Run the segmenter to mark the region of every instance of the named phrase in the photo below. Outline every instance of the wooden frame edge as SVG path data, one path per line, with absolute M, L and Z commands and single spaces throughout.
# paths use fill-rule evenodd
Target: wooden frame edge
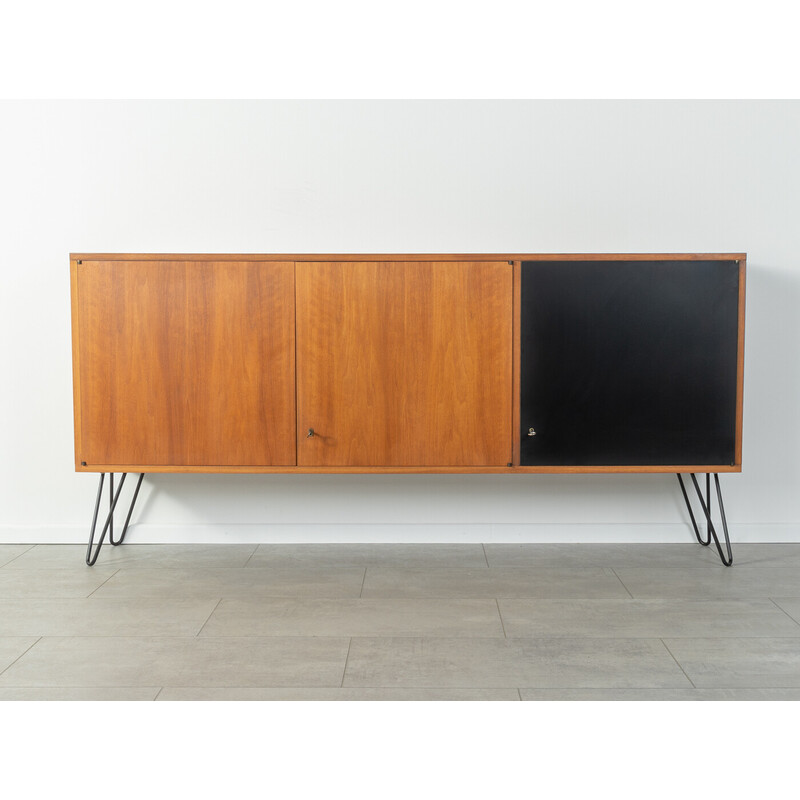
M 512 465 L 517 468 L 520 464 L 520 416 L 521 412 L 520 403 L 521 361 L 521 261 L 515 260 L 513 264 L 513 294 L 512 323 L 512 428 Z
M 78 300 L 78 259 L 72 258 L 70 262 L 71 325 L 72 351 L 73 399 L 74 431 L 74 455 L 76 472 L 86 469 L 81 464 L 80 455 L 82 447 L 82 414 L 80 384 L 80 346 Z
M 744 371 L 745 321 L 745 295 L 746 273 L 746 254 L 739 259 L 739 299 L 738 316 L 737 371 L 736 411 L 735 452 L 735 463 L 741 470 L 742 458 L 743 405 Z
M 746 259 L 746 253 L 534 253 L 530 254 L 520 253 L 426 253 L 385 253 L 329 254 L 321 253 L 299 254 L 261 254 L 199 253 L 193 254 L 141 253 L 70 253 L 71 260 L 102 260 L 107 261 L 138 260 L 203 261 L 393 261 L 401 260 L 420 261 L 526 261 L 545 260 L 549 261 L 636 260 L 709 260 L 740 261 Z
M 294 339 L 293 356 L 294 409 L 295 415 L 294 432 L 295 430 L 294 442 L 294 467 L 298 465 L 299 452 L 300 448 L 299 427 L 299 392 L 298 369 L 298 360 L 297 356 L 298 350 L 297 310 L 298 306 L 297 289 L 297 261 L 292 261 L 293 267 L 292 273 L 293 277 L 293 335 Z
M 544 467 L 460 466 L 396 466 L 380 467 L 358 466 L 354 467 L 242 466 L 183 466 L 179 467 L 164 465 L 91 465 L 78 467 L 76 471 L 85 472 L 173 473 L 178 474 L 200 473 L 219 474 L 239 473 L 254 474 L 654 474 L 677 473 L 731 473 L 742 472 L 739 465 L 674 465 L 652 466 Z

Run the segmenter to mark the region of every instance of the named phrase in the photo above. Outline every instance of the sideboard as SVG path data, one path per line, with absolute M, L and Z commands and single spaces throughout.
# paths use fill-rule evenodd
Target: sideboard
M 113 546 L 123 541 L 145 472 L 262 473 L 557 473 L 624 472 L 677 473 L 697 541 L 715 545 L 724 564 L 733 563 L 718 474 L 741 471 L 742 449 L 745 254 L 457 254 L 371 255 L 71 254 L 75 470 L 101 473 L 86 559 L 93 565 L 107 534 Z M 139 475 L 122 531 L 115 537 L 114 515 L 127 474 Z M 701 534 L 682 475 L 689 473 L 707 529 Z M 106 474 L 109 488 L 109 508 L 96 545 L 94 541 Z M 712 519 L 712 475 L 722 524 L 720 535 Z M 705 496 L 696 479 L 705 472 Z

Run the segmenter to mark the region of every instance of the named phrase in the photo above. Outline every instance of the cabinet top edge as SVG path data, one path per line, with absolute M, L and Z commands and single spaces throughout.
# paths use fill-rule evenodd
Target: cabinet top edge
M 398 254 L 376 253 L 367 254 L 317 253 L 294 254 L 210 253 L 70 253 L 70 261 L 124 261 L 151 260 L 234 261 L 396 261 L 411 260 L 428 261 L 501 260 L 505 261 L 570 260 L 723 260 L 746 261 L 747 253 L 734 253 L 542 253 L 528 254 L 512 253 L 402 253 Z

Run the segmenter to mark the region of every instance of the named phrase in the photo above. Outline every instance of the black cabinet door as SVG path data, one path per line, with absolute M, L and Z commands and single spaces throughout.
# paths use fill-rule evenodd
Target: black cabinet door
M 533 466 L 586 466 L 727 465 L 735 462 L 739 279 L 738 261 L 537 261 L 522 263 L 521 290 L 521 464 Z

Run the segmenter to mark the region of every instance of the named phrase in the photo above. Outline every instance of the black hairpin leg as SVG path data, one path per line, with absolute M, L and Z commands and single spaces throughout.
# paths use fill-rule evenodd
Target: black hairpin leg
M 706 519 L 706 538 L 701 536 L 681 474 L 677 473 L 678 478 L 697 541 L 703 546 L 709 546 L 712 540 L 715 545 L 722 563 L 726 566 L 732 566 L 733 558 L 719 480 L 718 474 L 714 473 L 714 478 L 720 513 L 726 553 L 724 552 L 711 517 L 711 509 L 712 503 L 710 485 L 711 474 L 706 474 L 706 497 L 705 502 L 694 473 L 689 473 Z
M 109 510 L 102 528 L 98 542 L 94 546 L 94 541 L 100 504 L 104 485 L 105 473 L 101 473 L 90 533 L 86 557 L 86 565 L 93 566 L 96 562 L 107 533 L 111 544 L 115 546 L 123 543 L 126 534 L 144 475 L 144 473 L 140 473 L 136 486 L 125 521 L 121 535 L 118 540 L 114 540 L 113 523 L 114 512 L 125 482 L 127 473 L 122 474 L 116 494 L 114 490 L 114 474 L 109 472 Z

